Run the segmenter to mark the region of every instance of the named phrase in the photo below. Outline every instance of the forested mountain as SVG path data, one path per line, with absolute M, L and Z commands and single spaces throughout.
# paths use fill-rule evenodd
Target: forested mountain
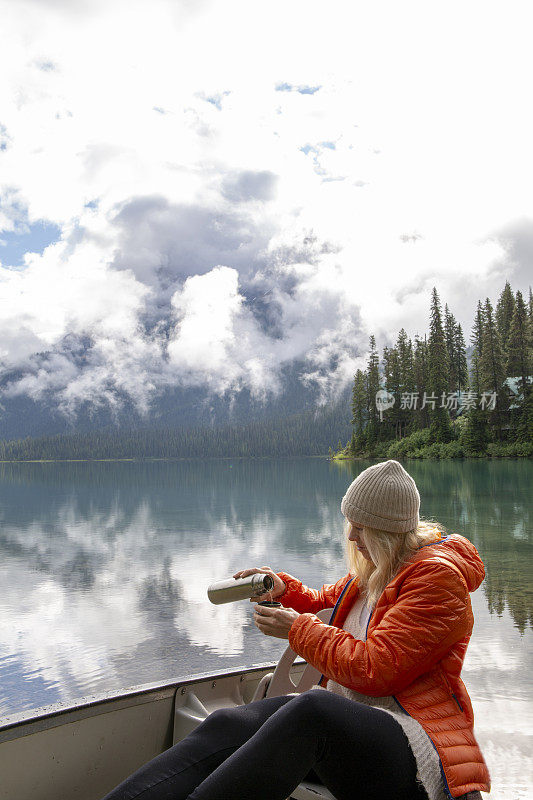
M 239 425 L 223 425 L 215 427 L 191 427 L 185 428 L 121 430 L 110 428 L 97 432 L 65 434 L 0 443 L 0 460 L 77 459 L 140 458 L 231 457 L 302 456 L 327 454 L 331 444 L 346 440 L 350 430 L 349 421 L 346 413 L 347 401 L 316 411 L 307 411 L 276 420 L 266 420 Z
M 79 407 L 75 417 L 70 417 L 59 411 L 54 393 L 43 399 L 33 400 L 26 395 L 8 396 L 1 394 L 2 386 L 17 377 L 12 373 L 6 373 L 0 383 L 0 440 L 9 440 L 65 434 L 85 434 L 106 430 L 115 434 L 132 430 L 150 430 L 217 427 L 221 425 L 237 426 L 257 421 L 275 420 L 317 408 L 318 388 L 300 380 L 305 365 L 297 360 L 281 369 L 280 382 L 284 390 L 277 396 L 267 395 L 264 400 L 254 399 L 247 388 L 223 397 L 217 396 L 203 387 L 172 387 L 153 399 L 149 413 L 143 416 L 127 396 L 118 397 L 114 409 L 97 407 L 89 403 Z M 348 387 L 344 396 L 344 400 L 350 396 Z

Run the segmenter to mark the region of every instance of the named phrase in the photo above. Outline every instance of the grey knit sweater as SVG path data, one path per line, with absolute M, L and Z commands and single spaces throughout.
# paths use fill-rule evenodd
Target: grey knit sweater
M 417 780 L 422 783 L 427 793 L 429 800 L 447 800 L 441 773 L 439 757 L 430 739 L 419 722 L 402 709 L 392 696 L 382 697 L 373 697 L 364 695 L 343 686 L 330 679 L 324 688 L 353 700 L 380 709 L 394 717 L 402 727 L 408 739 L 417 764 Z M 364 597 L 359 597 L 351 609 L 342 628 L 357 639 L 365 641 L 367 623 L 371 612 L 366 605 Z

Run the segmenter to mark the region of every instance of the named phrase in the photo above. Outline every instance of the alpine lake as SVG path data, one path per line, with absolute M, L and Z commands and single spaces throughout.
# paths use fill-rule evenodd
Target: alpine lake
M 131 687 L 172 681 L 200 673 L 276 661 L 288 642 L 263 636 L 253 624 L 250 601 L 214 606 L 207 600 L 207 585 L 247 567 L 267 565 L 299 577 L 305 584 L 317 588 L 346 574 L 340 500 L 351 480 L 374 461 L 332 463 L 323 458 L 128 462 L 0 463 L 0 612 L 0 718 L 58 703 L 70 706 L 80 700 Z M 462 674 L 474 706 L 476 735 L 492 775 L 492 800 L 524 800 L 533 796 L 533 462 L 525 460 L 493 460 L 403 461 L 416 482 L 422 498 L 421 517 L 441 522 L 449 533 L 461 533 L 475 544 L 486 566 L 486 579 L 472 596 L 475 624 Z

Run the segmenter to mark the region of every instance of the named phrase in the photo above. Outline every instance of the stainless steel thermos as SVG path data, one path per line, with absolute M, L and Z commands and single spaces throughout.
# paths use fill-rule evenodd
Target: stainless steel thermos
M 262 595 L 272 590 L 274 585 L 274 581 L 270 574 L 263 573 L 257 573 L 238 579 L 231 578 L 213 583 L 208 587 L 207 592 L 209 600 L 214 604 L 221 604 L 240 600 Z

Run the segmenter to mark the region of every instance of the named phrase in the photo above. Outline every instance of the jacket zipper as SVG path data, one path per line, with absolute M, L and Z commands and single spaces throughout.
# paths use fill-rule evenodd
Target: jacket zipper
M 365 633 L 365 641 L 367 638 L 367 636 L 369 624 L 370 621 L 375 608 L 376 607 L 372 608 L 367 622 Z
M 439 759 L 440 768 L 441 774 L 443 780 L 445 792 L 450 799 L 451 800 L 455 800 L 451 794 L 440 756 L 437 749 L 430 736 L 426 733 L 428 738 L 435 750 Z M 397 696 L 392 696 L 398 705 L 408 716 L 413 717 L 407 711 L 401 704 L 396 697 Z
M 352 582 L 353 582 L 354 578 L 352 577 L 347 583 L 341 593 L 334 607 L 328 624 L 332 624 L 337 610 L 339 605 Z
M 452 696 L 455 700 L 458 706 L 461 711 L 462 712 L 463 712 L 463 708 L 460 703 L 458 699 L 454 693 L 452 691 Z

